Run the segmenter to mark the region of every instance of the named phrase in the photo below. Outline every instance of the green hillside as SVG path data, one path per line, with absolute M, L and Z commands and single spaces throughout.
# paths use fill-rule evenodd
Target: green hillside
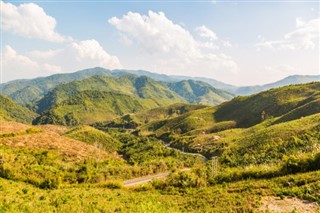
M 78 126 L 68 131 L 64 134 L 64 136 L 72 138 L 76 140 L 85 142 L 98 148 L 108 152 L 113 152 L 118 150 L 120 146 L 121 145 L 119 141 L 111 137 L 109 134 L 96 129 L 88 126 Z
M 79 71 L 73 73 L 69 73 L 57 74 L 46 77 L 41 77 L 29 80 L 17 80 L 2 84 L 0 86 L 1 93 L 9 97 L 19 104 L 24 105 L 28 103 L 33 102 L 40 99 L 50 90 L 62 83 L 67 83 L 72 81 L 79 80 L 93 76 L 98 75 L 103 75 L 110 76 L 112 72 L 103 68 L 97 67 L 95 68 L 87 69 Z
M 26 108 L 16 104 L 10 99 L 4 96 L 0 95 L 0 117 L 5 118 L 3 119 L 18 121 L 24 123 L 31 123 L 33 119 L 37 116 L 37 114 L 31 111 Z
M 182 80 L 184 81 L 175 82 L 171 82 L 167 83 L 168 87 L 184 98 L 190 103 L 198 103 L 212 105 L 216 105 L 231 99 L 233 98 L 233 95 L 225 91 L 213 88 L 212 86 L 207 83 L 199 81 L 189 80 Z
M 252 96 L 237 97 L 230 101 L 215 107 L 210 107 L 193 111 L 172 119 L 157 121 L 147 124 L 140 129 L 143 131 L 153 131 L 159 135 L 169 132 L 184 133 L 198 130 L 198 132 L 215 132 L 236 127 L 249 127 L 259 123 L 269 118 L 278 117 L 273 121 L 277 123 L 300 118 L 300 117 L 309 115 L 320 112 L 320 82 L 315 82 L 313 83 L 288 86 L 263 92 Z
M 195 131 L 185 135 L 171 135 L 170 142 L 172 146 L 182 148 L 194 152 L 201 152 L 207 156 L 219 156 L 223 165 L 233 167 L 254 165 L 263 164 L 280 164 L 289 156 L 295 156 L 298 158 L 303 158 L 307 156 L 316 154 L 320 148 L 320 112 L 303 118 L 276 124 L 272 122 L 276 119 L 270 119 L 252 127 L 248 128 L 233 128 L 212 133 L 198 134 Z
M 89 124 L 93 122 L 107 121 L 128 113 L 133 113 L 158 107 L 170 105 L 175 103 L 190 102 L 206 102 L 215 103 L 222 102 L 233 97 L 229 94 L 220 90 L 216 90 L 210 86 L 200 82 L 188 81 L 188 85 L 192 86 L 192 90 L 188 91 L 189 97 L 180 95 L 168 87 L 163 83 L 155 81 L 145 76 L 139 77 L 132 75 L 127 75 L 118 77 L 95 76 L 81 80 L 59 85 L 34 104 L 34 110 L 42 115 L 33 122 L 36 124 L 45 124 L 45 123 L 66 125 Z M 184 111 L 188 111 L 195 108 L 182 107 L 179 109 L 166 109 L 167 113 L 180 110 Z M 137 119 L 140 120 L 144 117 L 150 117 L 149 115 L 137 114 Z M 144 118 L 144 121 L 148 120 L 148 122 L 155 119 Z
M 71 128 L 62 126 L 48 125 L 33 126 L 9 121 L 2 122 L 3 133 L 0 142 L 0 198 L 0 212 L 45 212 L 49 211 L 66 212 L 93 212 L 97 210 L 115 212 L 264 212 L 270 203 L 285 202 L 287 208 L 279 208 L 281 212 L 317 212 L 320 204 L 320 100 L 320 82 L 288 86 L 245 97 L 237 97 L 230 101 L 217 106 L 208 106 L 196 104 L 176 103 L 172 105 L 159 107 L 159 100 L 173 101 L 170 96 L 183 98 L 176 93 L 146 77 L 122 76 L 125 85 L 119 86 L 116 78 L 94 77 L 61 85 L 49 93 L 39 106 L 50 106 L 33 122 L 37 124 L 58 124 L 75 126 Z M 134 178 L 155 175 L 169 174 L 165 179 L 154 179 L 150 182 L 131 187 L 123 185 L 123 181 Z M 92 124 L 95 128 L 87 126 L 78 124 Z M 115 91 L 122 89 L 122 94 Z
M 172 84 L 175 91 L 181 91 L 182 93 L 178 93 L 193 103 L 216 104 L 221 102 L 221 100 L 229 99 L 230 94 L 228 93 L 219 91 L 219 89 L 227 91 L 233 94 L 242 95 L 247 95 L 256 93 L 270 89 L 293 84 L 306 83 L 320 80 L 320 75 L 310 76 L 299 75 L 289 76 L 279 81 L 272 83 L 259 86 L 247 86 L 239 87 L 231 85 L 212 79 L 199 77 L 177 76 L 172 76 L 141 70 L 110 70 L 99 67 L 87 69 L 71 73 L 56 74 L 47 77 L 43 77 L 27 80 L 19 80 L 11 81 L 6 83 L 0 84 L 0 88 L 1 94 L 9 97 L 17 103 L 21 105 L 25 105 L 40 99 L 58 85 L 87 78 L 98 75 L 103 76 L 110 76 L 117 77 L 129 75 L 142 76 L 146 76 L 156 81 L 160 81 Z M 208 91 L 207 95 L 202 94 L 200 98 L 191 93 L 183 91 L 181 88 L 188 87 L 185 83 L 177 83 L 181 81 L 188 81 L 192 82 L 199 87 L 195 90 L 203 90 L 200 88 L 211 86 Z M 199 81 L 207 83 L 197 85 Z
M 33 124 L 50 124 L 69 125 L 88 124 L 101 121 L 111 120 L 117 117 L 117 116 L 144 110 L 154 108 L 158 106 L 158 103 L 151 99 L 144 99 L 138 98 L 128 95 L 111 92 L 100 91 L 90 90 L 82 91 L 64 100 L 59 102 L 57 105 L 42 113 L 39 117 L 34 120 Z
M 205 105 L 193 104 L 178 103 L 171 105 L 162 107 L 158 107 L 150 110 L 146 110 L 139 112 L 125 115 L 117 118 L 111 121 L 102 122 L 93 124 L 94 126 L 100 129 L 113 128 L 117 128 L 134 129 L 140 126 L 150 122 L 160 120 L 173 118 L 191 111 L 207 107 Z
M 43 98 L 36 103 L 37 107 L 37 112 L 41 113 L 42 112 L 60 104 L 63 101 L 77 94 L 82 91 L 105 91 L 120 94 L 129 95 L 137 98 L 146 99 L 152 99 L 156 105 L 152 105 L 149 109 L 153 107 L 167 105 L 178 102 L 183 102 L 183 99 L 174 92 L 170 90 L 162 84 L 151 79 L 146 77 L 137 77 L 132 75 L 128 75 L 117 78 L 101 76 L 96 76 L 88 78 L 83 80 L 70 82 L 70 83 L 60 85 L 51 91 Z M 138 107 L 136 111 L 141 110 Z
M 246 127 L 256 124 L 267 118 L 282 116 L 288 113 L 291 113 L 291 119 L 296 119 L 302 116 L 312 114 L 312 112 L 308 110 L 310 104 L 312 104 L 314 109 L 313 112 L 319 112 L 320 108 L 319 99 L 320 101 L 320 82 L 308 83 L 310 84 L 293 85 L 275 89 L 273 89 L 254 95 L 246 97 L 238 97 L 227 103 L 220 105 L 215 113 L 216 121 L 224 121 L 233 120 L 237 122 L 237 126 Z M 298 111 L 300 113 L 293 113 Z

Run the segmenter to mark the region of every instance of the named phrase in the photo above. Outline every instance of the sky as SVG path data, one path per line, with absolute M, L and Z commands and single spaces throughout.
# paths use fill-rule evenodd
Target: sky
M 90 1 L 53 1 L 44 0 L 40 1 L 1 1 L 1 83 L 17 79 L 27 79 L 59 73 L 67 73 L 94 67 L 103 67 L 109 69 L 145 70 L 162 74 L 207 77 L 238 86 L 264 84 L 276 81 L 290 75 L 320 75 L 319 63 L 320 1 L 285 1 L 267 0 L 255 1 L 251 0 L 235 1 L 200 1 L 180 0 L 152 1 L 148 0 L 132 1 L 106 1 L 102 0 Z

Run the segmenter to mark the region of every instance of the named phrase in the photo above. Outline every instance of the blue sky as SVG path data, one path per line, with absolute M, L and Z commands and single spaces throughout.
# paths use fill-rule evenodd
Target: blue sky
M 319 40 L 320 16 L 319 1 L 300 2 L 286 1 L 231 1 L 227 2 L 215 1 L 151 2 L 105 1 L 67 1 L 1 1 L 2 31 L 1 59 L 2 63 L 2 82 L 17 79 L 51 75 L 56 73 L 71 72 L 91 67 L 100 66 L 111 69 L 141 69 L 164 74 L 198 76 L 212 78 L 235 85 L 249 85 L 269 83 L 294 74 L 314 75 L 319 74 Z

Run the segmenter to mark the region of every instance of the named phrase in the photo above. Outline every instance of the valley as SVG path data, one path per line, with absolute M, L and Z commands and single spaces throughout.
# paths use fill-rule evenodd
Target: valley
M 251 88 L 252 94 L 243 97 L 232 87 L 217 83 L 215 88 L 213 81 L 155 74 L 146 71 L 106 70 L 100 67 L 72 73 L 55 75 L 28 80 L 18 80 L 1 84 L 0 108 L 0 198 L 0 212 L 208 212 L 265 212 L 267 208 L 266 201 L 281 206 L 276 200 L 287 202 L 293 199 L 298 205 L 282 211 L 303 212 L 308 208 L 312 213 L 320 210 L 320 82 L 311 77 L 293 78 L 255 89 Z M 135 180 L 142 181 L 128 188 Z M 305 206 L 301 202 L 310 202 Z

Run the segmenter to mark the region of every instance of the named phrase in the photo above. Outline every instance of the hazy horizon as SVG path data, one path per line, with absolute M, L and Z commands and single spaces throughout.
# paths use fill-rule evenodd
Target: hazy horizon
M 320 3 L 315 1 L 303 2 L 282 1 L 278 2 L 262 1 L 258 2 L 248 1 L 189 1 L 179 2 L 175 1 L 155 2 L 147 1 L 141 2 L 119 1 L 80 2 L 25 1 L 1 1 L 2 34 L 1 57 L 1 83 L 19 79 L 28 79 L 60 73 L 68 73 L 94 67 L 102 67 L 110 69 L 144 70 L 160 74 L 210 78 L 229 84 L 239 86 L 261 85 L 271 83 L 292 75 L 319 75 L 319 49 Z

